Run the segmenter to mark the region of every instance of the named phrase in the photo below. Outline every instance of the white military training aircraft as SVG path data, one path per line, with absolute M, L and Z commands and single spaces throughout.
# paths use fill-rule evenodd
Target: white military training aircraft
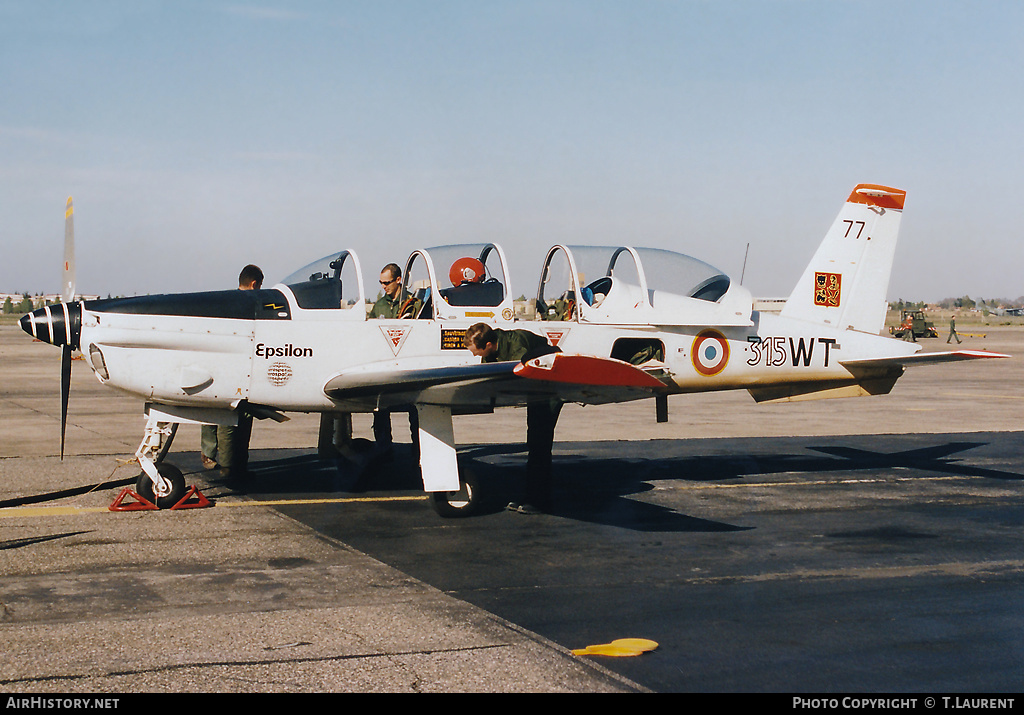
M 746 388 L 757 402 L 886 394 L 908 366 L 1006 355 L 972 350 L 919 354 L 920 346 L 881 335 L 886 309 L 886 293 L 906 192 L 864 183 L 853 190 L 779 314 L 756 312 L 750 292 L 708 264 L 671 251 L 630 247 L 551 246 L 543 261 L 535 320 L 516 319 L 504 250 L 496 244 L 447 246 L 412 251 L 403 271 L 403 288 L 416 298 L 402 319 L 370 320 L 365 309 L 366 288 L 356 252 L 344 249 L 307 266 L 272 288 L 147 296 L 79 302 L 70 297 L 21 318 L 25 332 L 63 348 L 69 373 L 71 350 L 80 350 L 101 383 L 144 400 L 148 422 L 137 456 L 143 470 L 136 487 L 163 508 L 177 504 L 186 490 L 181 471 L 160 459 L 178 423 L 235 424 L 240 412 L 284 421 L 286 412 L 353 413 L 414 406 L 419 416 L 422 483 L 442 516 L 467 515 L 479 505 L 479 490 L 466 474 L 460 481 L 451 415 L 486 412 L 545 396 L 588 405 L 655 397 L 660 421 L 666 418 L 667 394 Z M 462 345 L 465 329 L 475 322 L 536 332 L 561 351 L 519 361 L 482 364 Z M 62 399 L 66 406 L 68 380 L 63 380 Z

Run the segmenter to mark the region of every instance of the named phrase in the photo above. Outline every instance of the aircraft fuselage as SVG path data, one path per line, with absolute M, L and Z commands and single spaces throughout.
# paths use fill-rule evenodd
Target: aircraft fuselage
M 325 384 L 336 375 L 473 364 L 478 361 L 462 345 L 461 336 L 471 321 L 416 320 L 367 320 L 349 311 L 305 311 L 292 304 L 282 304 L 283 291 L 255 291 L 256 303 L 280 306 L 278 314 L 258 319 L 114 311 L 132 306 L 133 299 L 123 299 L 116 305 L 83 306 L 80 349 L 102 383 L 150 403 L 231 410 L 242 400 L 287 412 L 367 411 L 403 402 L 401 395 L 333 400 L 324 393 Z M 659 348 L 667 394 L 770 387 L 820 382 L 855 383 L 855 376 L 839 362 L 885 354 L 912 354 L 916 347 L 888 338 L 789 319 L 773 314 L 752 312 L 750 327 L 595 325 L 578 322 L 520 321 L 494 324 L 505 329 L 525 329 L 542 335 L 566 353 L 609 357 L 621 354 L 623 345 L 655 345 Z M 182 296 L 165 296 L 180 305 Z M 157 303 L 157 296 L 144 299 L 151 305 Z M 596 394 L 592 402 L 606 401 Z

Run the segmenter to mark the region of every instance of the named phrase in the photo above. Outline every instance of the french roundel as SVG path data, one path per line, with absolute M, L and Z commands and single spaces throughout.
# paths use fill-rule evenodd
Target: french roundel
M 714 330 L 705 330 L 698 334 L 693 341 L 691 352 L 691 361 L 697 372 L 705 376 L 715 376 L 724 370 L 728 363 L 730 353 L 728 343 L 722 334 Z

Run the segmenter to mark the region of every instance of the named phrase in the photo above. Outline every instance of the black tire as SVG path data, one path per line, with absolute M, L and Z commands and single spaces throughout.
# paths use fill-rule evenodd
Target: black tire
M 161 476 L 169 481 L 171 486 L 169 493 L 159 496 L 154 495 L 153 483 L 145 472 L 140 474 L 136 482 L 136 491 L 139 496 L 154 504 L 161 509 L 167 509 L 176 505 L 185 496 L 186 488 L 184 476 L 180 469 L 169 463 L 163 462 L 156 466 Z
M 481 502 L 481 493 L 476 478 L 469 473 L 460 474 L 460 490 L 456 492 L 431 492 L 428 496 L 432 507 L 438 515 L 444 518 L 464 518 L 474 515 L 479 511 Z

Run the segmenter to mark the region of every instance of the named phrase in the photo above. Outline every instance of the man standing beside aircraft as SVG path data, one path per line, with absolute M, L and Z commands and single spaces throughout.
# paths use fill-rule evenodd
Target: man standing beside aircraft
M 525 514 L 537 514 L 550 508 L 550 499 L 552 452 L 555 428 L 563 402 L 556 397 L 540 397 L 527 403 L 527 437 L 528 455 L 525 486 L 522 499 L 510 502 L 506 509 Z M 501 362 L 527 359 L 559 350 L 541 337 L 527 330 L 505 330 L 492 328 L 485 323 L 476 323 L 466 330 L 464 346 L 485 363 Z
M 213 469 L 219 466 L 229 479 L 243 479 L 247 470 L 249 441 L 250 442 L 253 418 L 250 414 L 239 412 L 237 426 L 213 425 L 203 425 L 201 429 L 201 457 L 203 465 L 206 469 Z M 255 265 L 249 264 L 243 268 L 239 275 L 239 290 L 260 290 L 264 279 L 263 271 Z
M 383 295 L 373 304 L 368 317 L 372 319 L 395 319 L 403 317 L 402 310 L 411 295 L 401 287 L 401 270 L 397 264 L 389 263 L 382 269 L 379 280 Z M 372 428 L 378 451 L 385 456 L 390 456 L 392 449 L 391 410 L 379 409 L 373 413 L 373 423 Z M 415 407 L 409 409 L 411 431 L 414 449 L 418 449 L 418 417 Z M 419 300 L 413 302 L 419 305 Z

